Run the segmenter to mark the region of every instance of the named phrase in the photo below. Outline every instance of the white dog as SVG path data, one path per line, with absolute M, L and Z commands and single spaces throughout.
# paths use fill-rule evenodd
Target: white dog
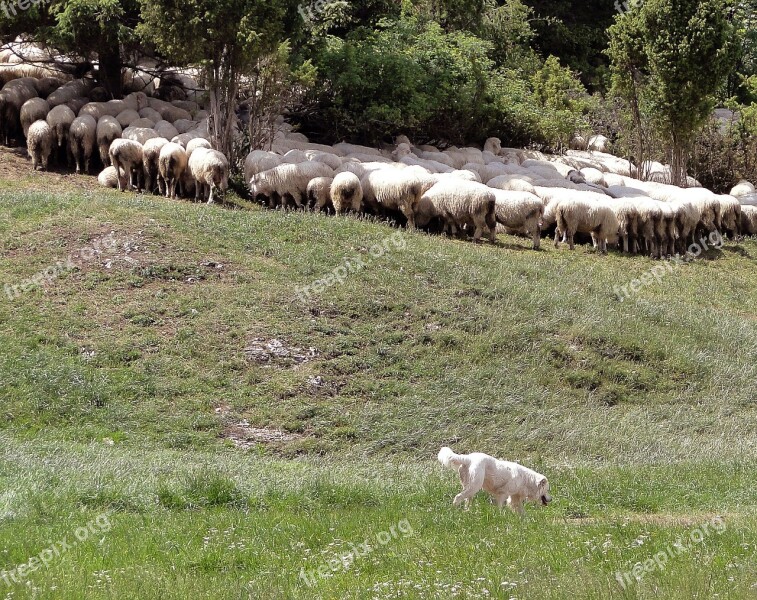
M 464 490 L 454 498 L 453 503 L 456 507 L 464 501 L 467 505 L 472 497 L 482 489 L 490 494 L 500 508 L 506 503 L 517 513 L 524 514 L 523 504 L 527 501 L 539 502 L 546 506 L 551 500 L 548 481 L 546 477 L 517 463 L 499 460 L 485 453 L 473 453 L 465 455 L 457 455 L 448 447 L 442 447 L 438 455 L 438 460 L 443 465 L 458 471 Z

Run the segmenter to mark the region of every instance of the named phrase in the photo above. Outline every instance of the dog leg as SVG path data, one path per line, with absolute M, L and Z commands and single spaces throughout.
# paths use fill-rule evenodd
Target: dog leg
M 508 500 L 508 504 L 513 511 L 522 516 L 526 514 L 523 507 L 523 499 L 519 496 L 511 496 Z

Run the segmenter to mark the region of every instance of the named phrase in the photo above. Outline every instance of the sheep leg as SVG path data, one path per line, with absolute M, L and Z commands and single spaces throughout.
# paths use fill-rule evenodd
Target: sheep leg
M 554 242 L 555 248 L 559 248 L 561 233 L 557 228 L 555 232 Z
M 534 230 L 532 239 L 533 241 L 533 249 L 535 250 L 539 250 L 540 248 L 541 236 L 541 228 L 537 226 Z
M 210 191 L 209 194 L 209 198 L 207 204 L 210 205 L 214 203 L 214 192 L 215 186 L 211 184 L 209 187 Z
M 569 248 L 572 252 L 575 248 L 574 239 L 574 232 L 566 232 L 568 245 L 569 245 Z

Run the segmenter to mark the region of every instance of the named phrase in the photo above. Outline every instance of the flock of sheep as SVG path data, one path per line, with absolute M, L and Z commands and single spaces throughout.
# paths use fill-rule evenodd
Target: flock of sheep
M 744 181 L 728 195 L 718 195 L 696 185 L 685 189 L 653 181 L 642 182 L 631 177 L 632 164 L 609 154 L 593 151 L 570 151 L 564 156 L 548 156 L 537 152 L 503 148 L 498 138 L 487 139 L 484 148 L 451 148 L 443 151 L 431 146 L 414 147 L 404 135 L 397 139 L 393 150 L 380 150 L 348 144 L 329 146 L 309 143 L 303 135 L 279 133 L 270 152 L 254 151 L 247 157 L 243 171 L 253 197 L 272 206 L 287 205 L 331 210 L 338 214 L 349 211 L 383 215 L 407 223 L 408 227 L 429 228 L 453 234 L 471 235 L 477 241 L 484 235 L 494 242 L 498 231 L 532 237 L 534 249 L 539 249 L 542 232 L 554 228 L 556 246 L 563 239 L 573 250 L 575 234 L 589 235 L 599 252 L 606 252 L 608 244 L 619 244 L 624 252 L 645 254 L 658 258 L 683 253 L 703 235 L 717 230 L 731 236 L 757 233 L 757 210 L 753 187 Z M 669 169 L 660 164 L 646 165 L 657 180 L 669 175 Z
M 576 234 L 588 235 L 600 253 L 617 243 L 624 252 L 644 254 L 658 258 L 684 253 L 700 236 L 716 230 L 732 236 L 757 233 L 757 195 L 752 185 L 742 181 L 729 195 L 716 195 L 691 180 L 688 189 L 663 184 L 670 170 L 657 162 L 647 166 L 652 182 L 633 179 L 634 165 L 604 152 L 570 150 L 563 156 L 551 156 L 532 151 L 503 148 L 497 138 L 489 138 L 482 149 L 415 146 L 402 135 L 391 148 L 379 149 L 343 143 L 332 146 L 313 144 L 282 120 L 270 151 L 254 150 L 244 161 L 244 177 L 252 197 L 271 206 L 305 208 L 341 214 L 349 212 L 379 215 L 416 228 L 494 241 L 498 232 L 528 236 L 538 250 L 543 232 L 553 232 L 556 246 L 562 239 L 573 249 Z M 211 202 L 228 188 L 229 166 L 227 158 L 208 143 L 208 113 L 202 107 L 202 95 L 194 81 L 172 81 L 168 92 L 144 85 L 137 91 L 134 76 L 124 85 L 129 94 L 122 100 L 106 100 L 92 79 L 72 79 L 19 68 L 25 65 L 2 65 L 4 53 L 0 50 L 0 142 L 7 144 L 25 138 L 34 168 L 47 168 L 51 160 L 88 173 L 94 160 L 101 163 L 100 184 L 122 190 L 133 188 L 174 198 L 180 195 Z

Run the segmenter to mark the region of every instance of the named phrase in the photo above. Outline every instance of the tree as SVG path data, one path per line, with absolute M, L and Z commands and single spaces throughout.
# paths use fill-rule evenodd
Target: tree
M 210 107 L 209 128 L 212 146 L 233 159 L 233 137 L 236 120 L 237 95 L 244 78 L 252 73 L 260 58 L 275 51 L 285 34 L 285 20 L 290 3 L 280 0 L 140 0 L 144 22 L 138 29 L 143 37 L 156 45 L 158 51 L 177 66 L 200 65 L 209 91 Z
M 697 132 L 704 124 L 714 108 L 714 97 L 735 65 L 737 54 L 736 29 L 731 19 L 732 0 L 647 0 L 644 4 L 616 18 L 616 22 L 610 30 L 611 42 L 609 53 L 619 91 L 632 101 L 642 96 L 648 100 L 651 116 L 656 129 L 668 144 L 674 185 L 686 185 L 688 156 Z
M 21 36 L 69 55 L 84 64 L 96 61 L 99 65 L 99 82 L 113 98 L 120 97 L 121 89 L 122 50 L 135 41 L 134 30 L 139 21 L 139 6 L 136 0 L 53 0 L 47 3 L 34 3 L 27 11 L 17 11 L 1 24 L 0 32 L 9 37 Z

